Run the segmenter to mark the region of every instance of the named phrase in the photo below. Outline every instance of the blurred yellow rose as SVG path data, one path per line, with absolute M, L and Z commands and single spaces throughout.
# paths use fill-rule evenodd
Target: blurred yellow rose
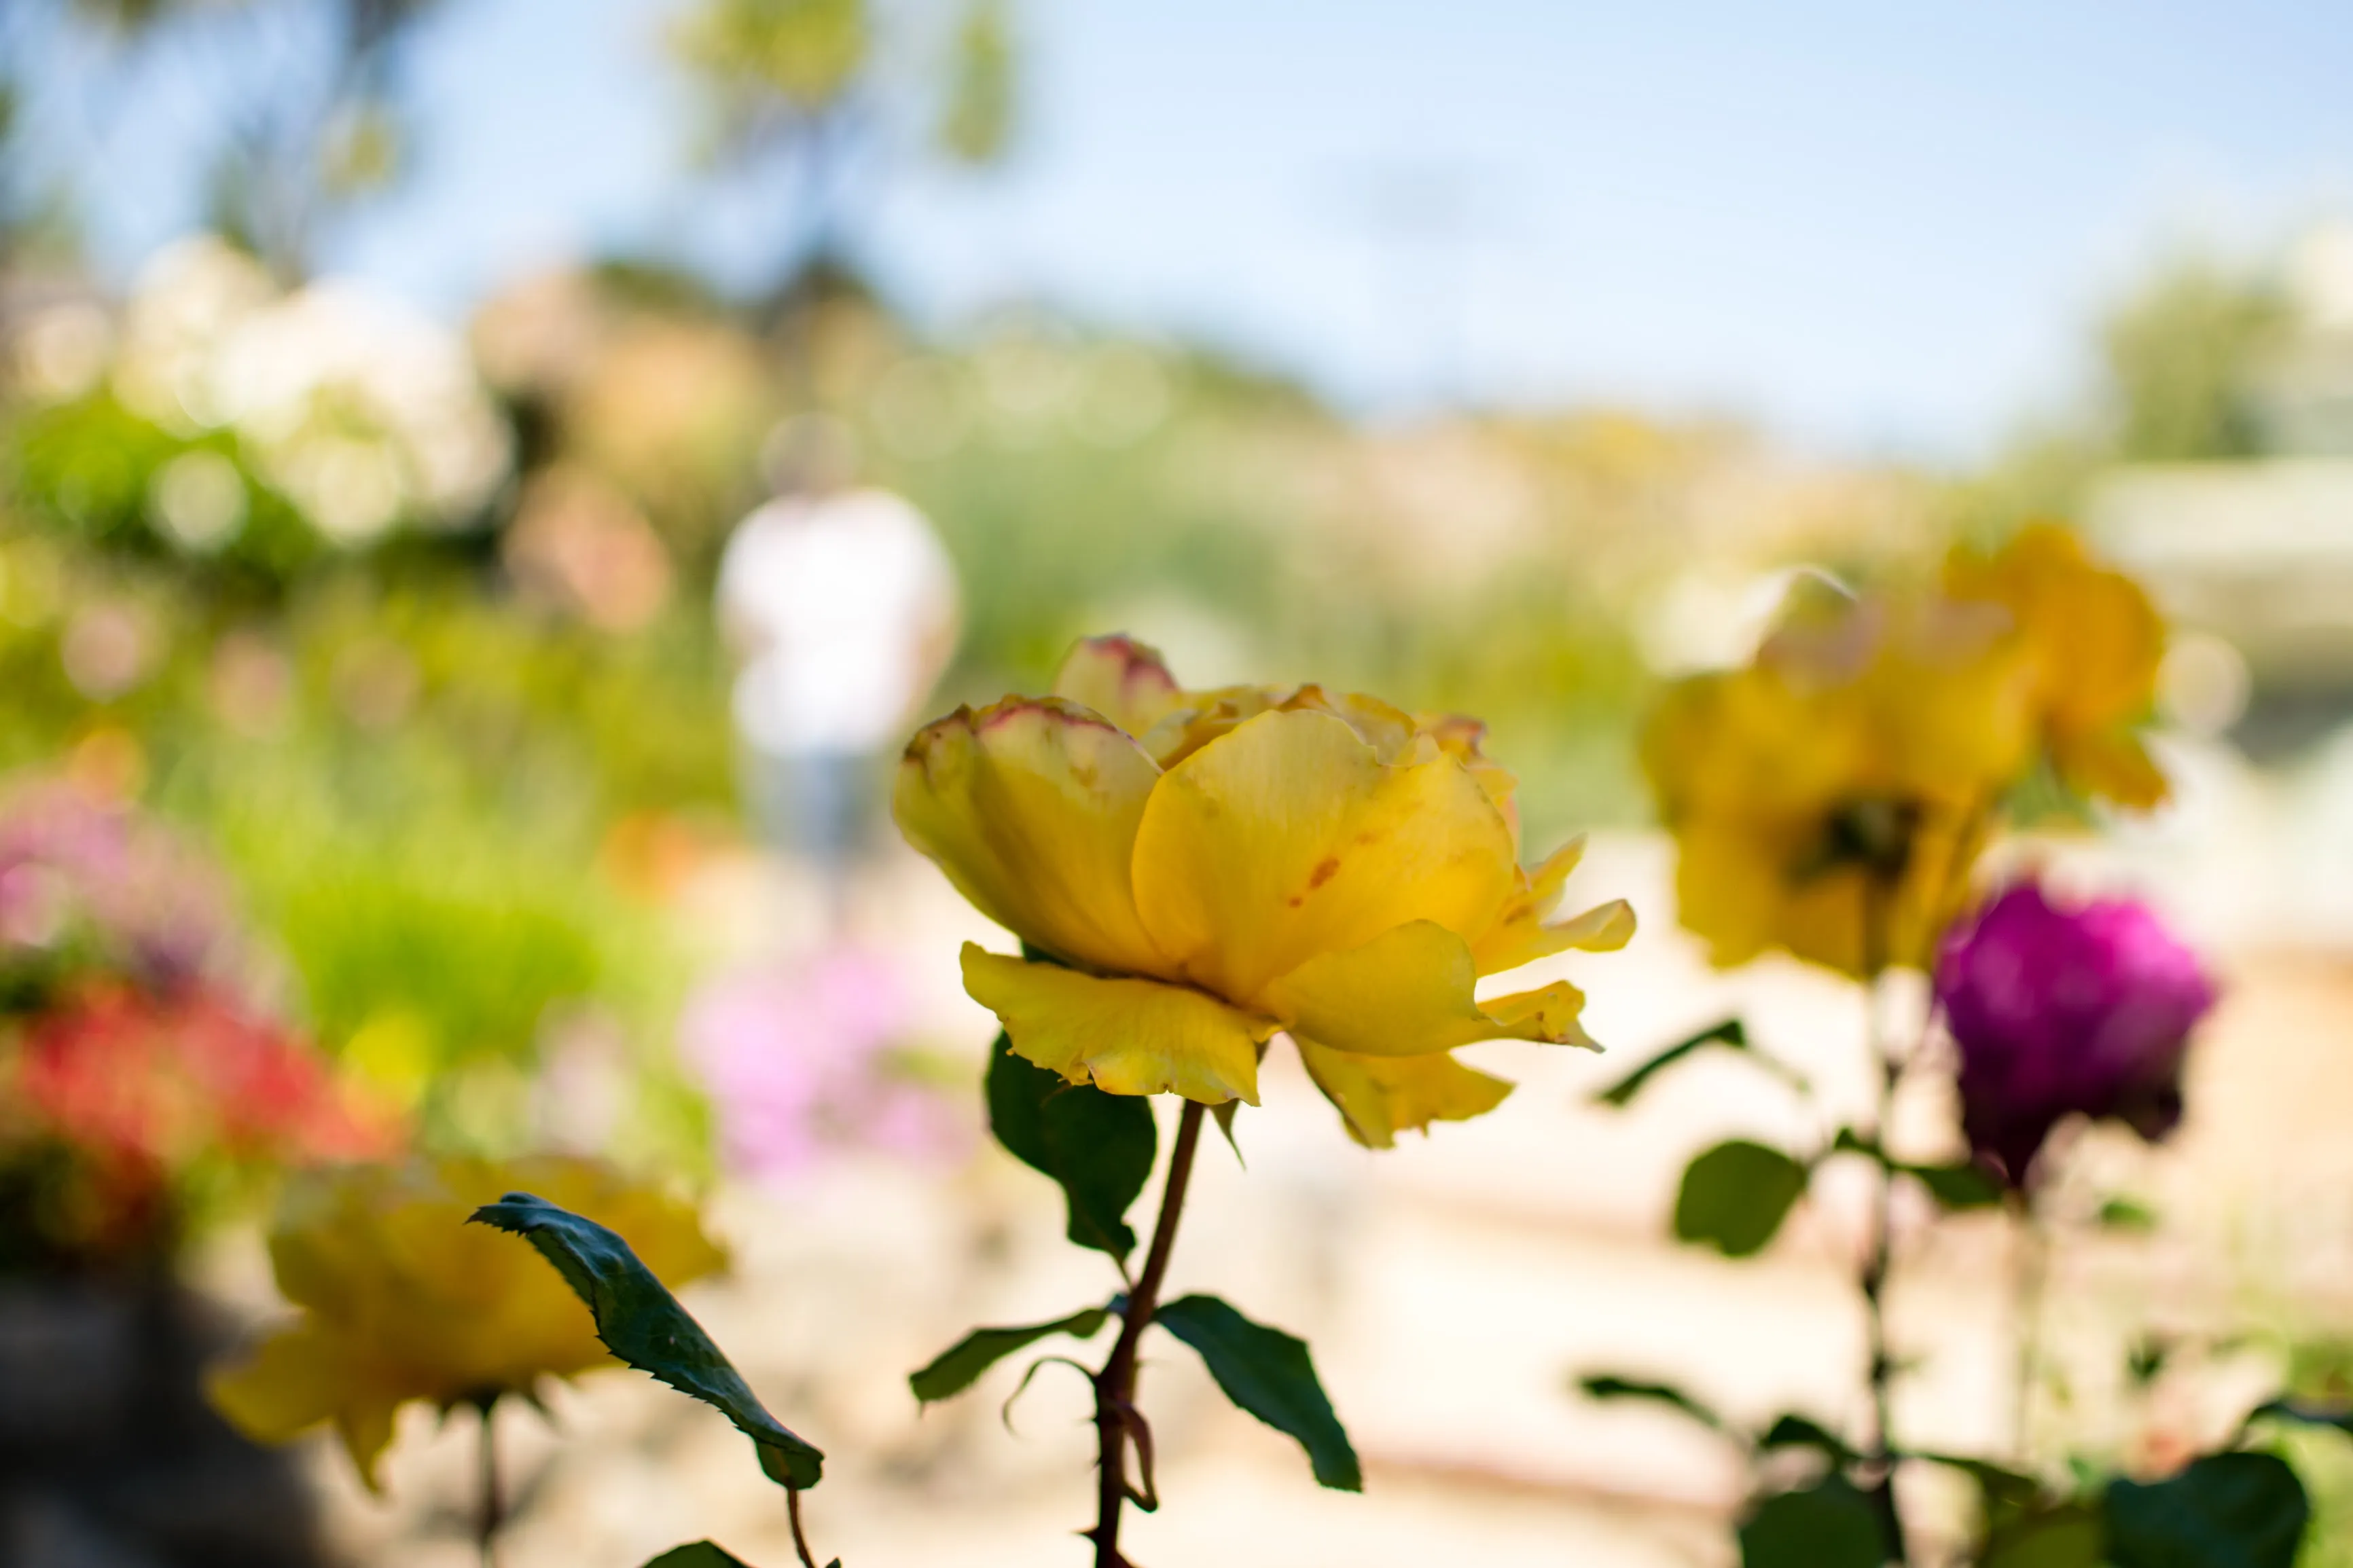
M 1509 773 L 1480 755 L 1478 726 L 1455 719 L 1418 719 L 1375 699 L 1308 687 L 1185 692 L 1153 651 L 1120 637 L 1082 643 L 1046 699 L 1012 698 L 977 711 L 962 709 L 916 735 L 900 769 L 893 810 L 904 835 L 982 911 L 1052 960 L 1033 963 L 965 947 L 965 988 L 1001 1019 L 1018 1054 L 1068 1079 L 1122 1094 L 1173 1092 L 1205 1104 L 1258 1100 L 1257 1068 L 1263 1043 L 1285 1032 L 1356 1140 L 1386 1148 L 1398 1131 L 1482 1114 L 1511 1087 L 1453 1060 L 1452 1047 L 1493 1037 L 1591 1046 L 1578 1021 L 1584 997 L 1567 983 L 1478 1002 L 1477 980 L 1574 947 L 1600 952 L 1624 945 L 1634 922 L 1622 900 L 1547 925 L 1580 847 L 1571 844 L 1531 873 L 1518 866 Z
M 2166 799 L 2168 787 L 2136 732 L 2152 707 L 2165 643 L 2163 620 L 2131 578 L 2094 563 L 2075 534 L 2054 524 L 2029 526 L 1991 556 L 1959 548 L 1946 563 L 1945 592 L 1956 600 L 1998 604 L 2012 615 L 2033 663 L 2042 737 L 2058 775 L 2073 789 L 2133 808 L 2151 807 Z
M 562 1278 L 526 1245 L 466 1222 L 477 1206 L 525 1189 L 616 1230 L 663 1281 L 673 1286 L 719 1270 L 725 1258 L 703 1234 L 692 1208 L 587 1160 L 543 1156 L 502 1163 L 457 1158 L 427 1164 L 353 1166 L 296 1177 L 269 1238 L 278 1287 L 302 1315 L 261 1342 L 241 1363 L 215 1370 L 206 1382 L 213 1405 L 255 1441 L 283 1442 L 322 1422 L 332 1422 L 371 1489 L 399 1405 L 416 1399 L 448 1408 L 505 1394 L 528 1394 L 541 1377 L 566 1377 L 614 1363 L 596 1337 L 589 1313 Z
M 1966 893 L 1967 879 L 2001 796 L 2031 763 L 2035 668 L 1999 612 L 1930 597 L 1851 599 L 1818 583 L 1794 595 L 1777 628 L 1747 667 L 1692 677 L 1669 686 L 1643 734 L 1641 755 L 1662 818 L 1678 843 L 1677 894 L 1683 925 L 1707 941 L 1717 965 L 1736 965 L 1773 948 L 1864 978 L 1891 964 L 1923 965 Z

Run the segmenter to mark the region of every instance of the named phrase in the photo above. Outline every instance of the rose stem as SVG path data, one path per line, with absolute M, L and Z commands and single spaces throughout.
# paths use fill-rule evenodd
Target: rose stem
M 804 1568 L 817 1568 L 815 1558 L 805 1535 L 800 1505 L 800 1489 L 787 1486 L 786 1490 L 787 1514 L 796 1552 Z
M 2031 1458 L 2031 1414 L 2041 1370 L 2042 1321 L 2050 1263 L 2049 1241 L 2031 1190 L 2019 1202 L 2012 1214 L 2018 1257 L 2014 1288 L 2017 1342 L 2016 1387 L 2014 1405 L 2014 1448 L 2023 1467 Z
M 1094 1375 L 1099 1449 L 1098 1521 L 1093 1532 L 1096 1568 L 1130 1568 L 1116 1544 L 1122 1510 L 1129 1494 L 1125 1456 L 1129 1420 L 1134 1409 L 1139 1341 L 1152 1318 L 1174 1245 L 1203 1122 L 1206 1107 L 1189 1100 L 1184 1104 L 1155 1226 L 1145 1265 L 1127 1298 L 1121 1332 L 1103 1369 Z
M 497 1539 L 504 1524 L 504 1519 L 495 1433 L 495 1411 L 499 1396 L 495 1393 L 478 1401 L 480 1415 L 479 1470 L 480 1491 L 477 1532 L 481 1568 L 497 1568 Z
M 1882 1159 L 1873 1188 L 1871 1237 L 1859 1282 L 1865 1307 L 1869 1381 L 1873 1415 L 1873 1440 L 1869 1458 L 1878 1475 L 1868 1497 L 1880 1519 L 1894 1562 L 1908 1564 L 1908 1546 L 1894 1487 L 1895 1461 L 1892 1417 L 1893 1362 L 1889 1352 L 1883 1298 L 1893 1251 L 1892 1212 L 1894 1173 Z M 1895 889 L 1876 875 L 1866 877 L 1864 901 L 1864 1001 L 1867 1035 L 1875 1089 L 1871 1135 L 1883 1150 L 1893 1100 L 1905 1066 L 1887 1041 L 1882 1004 L 1890 941 L 1891 906 Z

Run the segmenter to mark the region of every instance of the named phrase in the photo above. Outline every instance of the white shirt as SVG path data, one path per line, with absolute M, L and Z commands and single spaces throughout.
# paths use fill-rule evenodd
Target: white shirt
M 722 558 L 717 591 L 723 619 L 748 642 L 749 653 L 735 683 L 733 705 L 736 724 L 755 747 L 773 752 L 876 752 L 898 742 L 948 652 L 958 595 L 954 568 L 923 516 L 903 499 L 875 489 L 810 498 L 781 498 L 761 506 L 738 526 Z

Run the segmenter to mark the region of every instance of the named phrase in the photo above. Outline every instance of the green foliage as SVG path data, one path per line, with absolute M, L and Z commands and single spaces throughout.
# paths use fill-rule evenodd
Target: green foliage
M 2115 1568 L 2293 1568 L 2310 1514 L 2309 1501 L 2295 1470 L 2276 1456 L 2261 1453 L 2223 1453 L 2200 1458 L 2173 1478 L 2149 1484 L 2121 1478 L 2110 1483 L 2105 1495 L 2109 1558 Z
M 1090 1085 L 1074 1085 L 1012 1053 L 1008 1038 L 1001 1033 L 993 1050 L 986 1088 L 992 1132 L 1009 1152 L 1062 1186 L 1068 1208 L 1067 1234 L 1071 1242 L 1125 1258 L 1137 1239 L 1124 1217 L 1148 1180 L 1156 1154 L 1156 1130 L 1146 1098 L 1108 1095 Z
M 939 146 L 952 160 L 969 165 L 986 165 L 1002 158 L 1013 133 L 1017 99 L 1015 55 L 1006 0 L 968 0 L 958 26 L 953 49 L 945 102 L 938 128 Z
M 1841 1475 L 1831 1474 L 1810 1488 L 1776 1494 L 1761 1500 L 1739 1527 L 1742 1568 L 1880 1568 L 1887 1553 L 1879 1518 L 1864 1495 Z
M 1792 1413 L 1785 1413 L 1778 1417 L 1757 1440 L 1757 1448 L 1767 1451 L 1788 1448 L 1809 1448 L 1824 1455 L 1833 1465 L 1843 1465 L 1856 1458 L 1855 1451 L 1842 1439 L 1814 1419 Z
M 557 1270 L 590 1310 L 599 1337 L 619 1360 L 719 1410 L 754 1443 L 763 1471 L 782 1486 L 811 1489 L 821 1479 L 823 1452 L 783 1426 L 765 1410 L 724 1354 L 615 1232 L 527 1193 L 509 1193 L 499 1203 L 480 1207 L 471 1219 L 526 1238 Z
M 1978 1568 L 2097 1568 L 2107 1560 L 2105 1518 L 2097 1505 L 2081 1500 L 2037 1503 L 2019 1510 L 1990 1529 L 1978 1563 Z
M 742 1561 L 708 1540 L 675 1548 L 648 1562 L 642 1568 L 749 1568 Z
M 2277 342 L 2286 320 L 2284 303 L 2270 288 L 2208 258 L 2187 258 L 2159 271 L 2108 319 L 2101 337 L 2115 420 L 2115 454 L 2126 461 L 2174 461 L 2260 456 L 2262 435 L 2251 406 L 2252 381 L 2266 351 Z
M 730 129 L 741 133 L 763 114 L 779 109 L 802 117 L 824 113 L 845 97 L 870 63 L 874 47 L 872 18 L 865 0 L 702 0 L 678 25 L 671 40 L 679 58 L 705 79 L 719 100 Z
M 1658 1403 L 1675 1410 L 1714 1431 L 1730 1434 L 1730 1426 L 1719 1414 L 1678 1387 L 1660 1383 L 1605 1373 L 1586 1375 L 1577 1380 L 1577 1386 L 1588 1398 L 1607 1402 L 1630 1401 Z
M 1152 1320 L 1198 1352 L 1221 1390 L 1239 1407 L 1298 1441 L 1309 1458 L 1315 1480 L 1326 1488 L 1352 1491 L 1363 1489 L 1359 1461 L 1318 1380 L 1307 1345 L 1293 1336 L 1250 1321 L 1219 1298 L 1194 1294 L 1160 1306 Z
M 962 1392 L 997 1362 L 1045 1338 L 1062 1333 L 1082 1340 L 1092 1338 L 1111 1317 L 1108 1309 L 1089 1309 L 1052 1321 L 1028 1326 L 976 1329 L 909 1378 L 911 1389 L 921 1403 L 936 1402 Z
M 2094 1220 L 2102 1228 L 2146 1235 L 2158 1227 L 2158 1215 L 2146 1205 L 2129 1197 L 2113 1197 L 2102 1203 Z
M 1863 1154 L 1893 1175 L 1907 1175 L 1920 1182 L 1945 1211 L 1957 1212 L 2000 1205 L 2008 1194 L 2005 1187 L 1993 1173 L 1970 1161 L 1938 1163 L 1908 1163 L 1893 1159 L 1875 1138 L 1866 1137 L 1851 1127 L 1841 1127 L 1831 1147 L 1833 1152 Z
M 1751 1047 L 1742 1019 L 1731 1017 L 1699 1032 L 1646 1061 L 1613 1085 L 1595 1095 L 1595 1102 L 1617 1108 L 1626 1107 L 1657 1073 L 1708 1047 L 1717 1047 L 1742 1053 L 1803 1094 L 1808 1087 L 1802 1076 L 1778 1059 Z
M 2248 1422 L 2268 1419 L 2300 1426 L 2327 1427 L 2353 1436 L 2353 1408 L 2319 1406 L 2295 1400 L 2281 1399 L 2268 1402 L 2257 1407 L 2248 1417 Z
M 1675 1205 L 1672 1228 L 1679 1240 L 1708 1244 L 1731 1258 L 1752 1256 L 1769 1243 L 1809 1182 L 1809 1168 L 1782 1152 L 1746 1141 L 1734 1140 L 1714 1146 L 1694 1159 L 1684 1173 Z
M 1922 1182 L 1942 1208 L 1954 1212 L 1998 1206 L 2004 1201 L 2005 1190 L 2000 1181 L 1980 1166 L 1967 1161 L 1942 1164 L 1904 1164 L 1896 1168 Z

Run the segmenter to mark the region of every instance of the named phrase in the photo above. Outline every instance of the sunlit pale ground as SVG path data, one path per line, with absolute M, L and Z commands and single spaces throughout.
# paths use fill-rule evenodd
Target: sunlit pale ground
M 1142 1383 L 1159 1449 L 1160 1514 L 1130 1516 L 1125 1544 L 1149 1568 L 1726 1564 L 1745 1472 L 1729 1446 L 1663 1411 L 1585 1403 L 1570 1384 L 1588 1370 L 1674 1379 L 1737 1419 L 1760 1425 L 1785 1409 L 1860 1426 L 1861 1332 L 1851 1281 L 1862 1220 L 1860 1170 L 1841 1171 L 1763 1259 L 1734 1265 L 1663 1238 L 1681 1165 L 1705 1142 L 1736 1132 L 1805 1149 L 1862 1108 L 1862 1010 L 1852 989 L 1785 963 L 1718 976 L 1672 924 L 1668 847 L 1629 836 L 1600 841 L 1572 885 L 1571 905 L 1629 896 L 1644 929 L 1626 952 L 1546 963 L 1590 991 L 1589 1022 L 1610 1058 L 1505 1043 L 1473 1055 L 1522 1087 L 1496 1114 L 1377 1154 L 1356 1148 L 1280 1046 L 1237 1132 L 1249 1166 L 1207 1143 L 1169 1291 L 1210 1290 L 1311 1341 L 1323 1378 L 1366 1463 L 1362 1497 L 1319 1491 L 1293 1444 L 1227 1406 L 1183 1347 L 1160 1338 Z M 2123 1344 L 2146 1328 L 2353 1325 L 2353 969 L 2340 926 L 2265 899 L 2259 881 L 2312 830 L 2311 794 L 2258 786 L 2223 768 L 2168 822 L 2119 845 L 2053 851 L 2073 875 L 2156 889 L 2222 967 L 2228 990 L 2195 1058 L 2188 1125 L 2162 1152 L 2095 1133 L 2070 1164 L 2068 1202 L 2129 1194 L 2163 1215 L 2156 1236 L 2103 1236 L 2063 1247 L 2047 1332 L 2069 1387 L 2044 1399 L 2037 1426 L 2141 1462 L 2224 1431 L 2269 1370 L 2242 1357 L 2134 1405 L 2118 1394 Z M 712 1214 L 736 1253 L 735 1277 L 686 1297 L 775 1411 L 829 1450 L 826 1482 L 807 1499 L 817 1549 L 856 1568 L 1080 1568 L 1092 1506 L 1092 1431 L 1079 1373 L 1048 1364 L 1003 1423 L 1023 1360 L 1002 1364 L 964 1398 L 919 1415 L 904 1376 L 975 1324 L 1036 1321 L 1103 1300 L 1118 1283 L 1105 1260 L 1063 1243 L 1058 1194 L 980 1140 L 967 1159 L 929 1167 L 845 1158 L 778 1187 L 727 1186 Z M 521 1514 L 506 1543 L 507 1568 L 631 1568 L 662 1548 L 709 1534 L 755 1565 L 791 1563 L 780 1498 L 720 1418 L 629 1372 L 610 1372 L 557 1394 L 554 1425 L 513 1410 L 501 1429 Z M 1936 1223 L 1909 1193 L 1894 1308 L 1896 1353 L 1915 1360 L 1897 1420 L 1917 1447 L 1991 1456 L 2016 1452 L 2012 1239 L 1997 1215 Z M 474 1433 L 412 1412 L 375 1501 L 323 1441 L 309 1454 L 339 1540 L 357 1563 L 441 1568 L 468 1563 Z M 897 954 L 922 992 L 926 1034 L 980 1066 L 994 1024 L 957 989 L 958 942 L 997 940 L 927 866 L 897 854 L 860 892 L 859 931 Z M 1717 1056 L 1661 1080 L 1628 1112 L 1593 1108 L 1589 1096 L 1651 1050 L 1734 1012 L 1820 1086 L 1826 1108 L 1809 1111 L 1747 1064 Z M 750 864 L 712 878 L 681 915 L 739 951 L 792 942 L 807 919 L 788 879 Z M 1945 1156 L 1950 1111 L 1930 1072 L 1895 1118 L 1899 1152 Z M 1909 1478 L 1920 1518 L 1950 1526 L 1966 1506 L 1931 1474 Z M 1918 995 L 1893 998 L 1889 1015 L 1917 1018 Z

